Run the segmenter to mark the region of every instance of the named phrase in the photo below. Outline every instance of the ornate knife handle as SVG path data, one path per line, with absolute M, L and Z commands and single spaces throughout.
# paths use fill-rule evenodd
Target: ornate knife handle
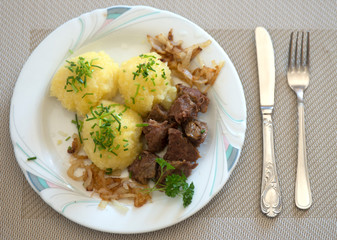
M 261 189 L 261 211 L 269 217 L 274 217 L 280 212 L 282 208 L 281 195 L 277 173 L 276 168 L 274 149 L 273 128 L 272 117 L 273 107 L 262 108 L 263 126 L 263 171 Z

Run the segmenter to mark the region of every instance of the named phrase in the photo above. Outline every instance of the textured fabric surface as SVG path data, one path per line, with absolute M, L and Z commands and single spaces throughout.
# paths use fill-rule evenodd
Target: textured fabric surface
M 337 233 L 337 106 L 337 6 L 335 1 L 223 1 L 219 0 L 207 1 L 163 1 L 159 0 L 147 1 L 81 1 L 81 5 L 76 1 L 8 1 L 0 2 L 1 10 L 0 47 L 1 55 L 0 88 L 1 97 L 0 152 L 2 166 L 0 170 L 0 239 L 194 239 L 336 239 Z M 236 68 L 243 85 L 247 106 L 247 128 L 245 141 L 239 162 L 225 186 L 211 202 L 193 216 L 179 224 L 156 232 L 136 235 L 121 235 L 104 233 L 89 229 L 72 222 L 55 211 L 36 194 L 26 181 L 15 159 L 9 131 L 9 114 L 11 97 L 15 83 L 24 64 L 32 50 L 52 31 L 63 23 L 85 12 L 114 5 L 139 5 L 141 4 L 168 10 L 184 16 L 197 24 L 213 36 L 225 50 Z M 276 219 L 268 219 L 260 212 L 260 190 L 262 167 L 262 135 L 256 55 L 254 36 L 254 28 L 260 25 L 265 26 L 270 33 L 275 50 L 276 72 L 274 123 L 275 152 L 282 194 L 283 210 Z M 289 40 L 290 32 L 296 29 L 311 30 L 311 75 L 309 88 L 305 91 L 305 108 L 308 164 L 313 198 L 313 205 L 309 210 L 303 211 L 296 208 L 294 201 L 297 149 L 297 114 L 296 97 L 287 84 L 286 72 Z

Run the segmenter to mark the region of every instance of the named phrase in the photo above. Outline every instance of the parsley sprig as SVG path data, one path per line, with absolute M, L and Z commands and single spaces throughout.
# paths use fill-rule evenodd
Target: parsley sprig
M 194 193 L 194 186 L 193 181 L 190 185 L 186 182 L 187 180 L 186 176 L 182 173 L 182 175 L 174 174 L 168 175 L 165 179 L 165 183 L 163 184 L 162 185 L 161 181 L 166 172 L 170 170 L 174 170 L 175 168 L 169 163 L 162 158 L 156 158 L 156 162 L 159 164 L 161 172 L 160 176 L 155 184 L 152 188 L 147 189 L 148 193 L 155 191 L 161 191 L 165 192 L 166 195 L 173 198 L 178 196 L 183 198 L 183 206 L 186 207 L 192 202 L 192 200 Z

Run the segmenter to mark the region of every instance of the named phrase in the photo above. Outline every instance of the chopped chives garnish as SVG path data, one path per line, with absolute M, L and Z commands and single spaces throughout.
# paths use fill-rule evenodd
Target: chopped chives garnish
M 156 64 L 155 59 L 157 58 L 154 56 L 149 55 L 145 55 L 141 54 L 140 57 L 144 59 L 145 57 L 147 60 L 147 62 L 145 63 L 139 63 L 141 64 L 137 65 L 137 69 L 136 72 L 133 72 L 133 80 L 135 80 L 135 78 L 141 75 L 147 80 L 147 78 L 149 75 L 149 71 L 151 71 L 155 72 L 155 71 L 152 66 Z
M 91 127 L 94 131 L 90 133 L 92 139 L 95 145 L 94 153 L 96 149 L 101 150 L 105 149 L 106 150 L 117 156 L 117 153 L 112 150 L 119 149 L 120 145 L 119 144 L 115 145 L 114 140 L 118 134 L 121 135 L 121 130 L 122 124 L 121 122 L 122 118 L 119 114 L 113 107 L 119 106 L 121 104 L 114 104 L 107 106 L 100 104 L 95 109 L 91 108 L 92 117 L 88 118 L 88 115 L 86 121 L 96 120 Z M 124 108 L 127 109 L 127 107 Z
M 123 139 L 124 142 L 128 142 L 128 140 L 127 139 Z
M 83 121 L 78 120 L 78 117 L 76 113 L 75 115 L 75 120 L 76 121 L 72 120 L 72 124 L 73 122 L 76 126 L 78 133 L 79 138 L 81 143 L 83 143 L 81 135 L 82 125 L 83 127 Z
M 118 127 L 118 131 L 120 131 L 121 126 L 121 122 L 119 120 L 115 115 L 111 113 L 111 114 L 116 121 L 118 122 L 119 126 Z
M 38 158 L 34 156 L 35 157 L 31 157 L 27 158 L 28 161 L 35 160 Z
M 153 55 L 140 54 L 139 56 L 142 58 L 155 58 L 155 59 L 157 58 Z
M 156 86 L 154 79 L 155 78 L 151 78 L 151 80 L 154 86 Z
M 149 91 L 154 92 L 156 91 L 156 89 L 152 89 Z
M 130 144 L 128 143 L 127 143 L 123 145 L 124 148 L 128 146 Z
M 126 148 L 122 150 L 126 151 L 129 150 L 127 149 L 129 148 Z
M 207 130 L 203 129 L 199 132 L 203 133 Z
M 68 65 L 64 67 L 67 68 L 70 72 L 75 74 L 75 76 L 69 76 L 66 81 L 65 90 L 69 84 L 73 91 L 76 93 L 80 91 L 78 90 L 82 91 L 81 85 L 82 87 L 83 85 L 85 89 L 87 85 L 87 77 L 91 78 L 94 71 L 93 67 L 94 68 L 104 69 L 102 67 L 95 65 L 91 64 L 98 59 L 92 59 L 90 62 L 85 60 L 86 59 L 80 56 L 77 61 L 76 63 L 72 61 L 67 60 L 65 61 L 69 64 Z
M 90 65 L 93 67 L 100 68 L 98 69 L 103 69 L 103 68 L 97 65 Z
M 105 170 L 105 174 L 110 175 L 112 174 L 112 168 L 108 168 Z
M 129 107 L 125 105 L 124 104 L 125 109 L 121 112 L 123 113 L 127 111 L 128 108 L 129 110 Z
M 145 127 L 150 125 L 147 123 L 142 123 L 140 124 L 136 124 L 136 127 Z
M 132 101 L 133 99 L 133 104 L 135 104 L 135 99 L 139 92 L 140 84 L 139 83 L 135 83 L 135 84 L 137 87 L 134 97 L 131 97 Z
M 83 98 L 89 95 L 95 95 L 92 93 L 86 93 L 81 97 Z
M 166 74 L 164 69 L 162 69 L 162 75 L 161 75 L 163 79 L 166 79 L 166 77 L 167 79 Z
M 64 140 L 67 141 L 72 137 L 69 136 Z

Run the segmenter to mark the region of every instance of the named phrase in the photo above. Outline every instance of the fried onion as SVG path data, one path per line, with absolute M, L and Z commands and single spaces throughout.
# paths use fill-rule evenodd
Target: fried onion
M 78 135 L 74 133 L 73 138 L 72 146 L 67 150 L 71 155 L 71 164 L 67 171 L 69 177 L 76 181 L 83 181 L 83 185 L 87 191 L 93 191 L 93 193 L 97 193 L 103 201 L 110 201 L 124 199 L 133 199 L 135 207 L 140 207 L 144 205 L 147 201 L 151 200 L 151 195 L 143 190 L 149 186 L 145 185 L 142 185 L 134 181 L 127 177 L 122 179 L 120 170 L 116 170 L 108 174 L 103 170 L 100 169 L 91 162 L 88 164 L 87 156 L 78 154 L 82 148 L 82 144 L 80 143 Z M 74 174 L 79 172 L 78 170 L 83 170 L 82 175 Z M 106 206 L 103 203 L 102 206 Z
M 218 65 L 213 61 L 214 68 L 208 67 L 206 66 L 198 67 L 193 70 L 191 68 L 191 63 L 194 58 L 205 48 L 211 44 L 211 39 L 199 44 L 195 44 L 189 47 L 185 48 L 182 47 L 183 41 L 174 42 L 173 32 L 172 28 L 169 32 L 167 37 L 162 34 L 157 35 L 154 37 L 147 35 L 148 42 L 151 44 L 151 51 L 155 51 L 162 57 L 161 60 L 167 63 L 173 74 L 174 75 L 182 80 L 192 87 L 194 86 L 198 88 L 202 93 L 207 93 L 208 89 L 214 84 L 221 70 L 224 65 L 224 62 L 219 63 Z

